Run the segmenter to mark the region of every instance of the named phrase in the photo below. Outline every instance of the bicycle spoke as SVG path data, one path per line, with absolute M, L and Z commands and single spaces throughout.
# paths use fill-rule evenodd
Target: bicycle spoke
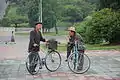
M 59 67 L 61 63 L 61 58 L 58 52 L 53 51 L 51 52 L 46 56 L 46 61 L 45 59 L 46 63 L 45 61 L 46 68 L 50 71 L 56 71 Z
M 39 68 L 40 64 L 39 66 L 40 60 L 38 58 L 39 56 L 34 55 L 36 54 L 32 54 L 30 53 L 26 60 L 26 67 L 29 73 L 33 75 L 38 73 L 39 72 Z M 30 61 L 30 56 L 34 56 L 33 57 Z
M 90 60 L 86 54 L 83 54 L 82 57 L 81 56 L 77 62 L 75 59 L 74 54 L 73 54 L 69 57 L 68 61 L 68 65 L 71 71 L 75 72 L 73 73 L 79 73 L 77 74 L 82 73 L 83 73 L 87 71 L 90 67 Z M 74 59 L 71 59 L 72 58 Z

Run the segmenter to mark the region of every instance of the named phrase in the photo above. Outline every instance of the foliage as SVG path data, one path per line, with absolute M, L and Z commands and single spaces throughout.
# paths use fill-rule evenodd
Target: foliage
M 120 0 L 100 0 L 100 9 L 107 8 L 111 8 L 115 10 L 120 10 Z
M 43 1 L 42 6 L 43 4 L 42 8 L 44 9 L 42 9 L 43 13 L 42 11 L 43 15 L 43 27 L 49 29 L 53 27 L 57 27 L 56 26 L 58 22 L 58 21 L 65 22 L 67 21 L 68 22 L 72 23 L 81 21 L 85 17 L 94 10 L 95 10 L 95 5 L 88 2 L 84 0 L 42 0 Z M 20 6 L 18 10 L 18 13 L 25 14 L 27 14 L 29 19 L 29 23 L 32 24 L 34 23 L 32 22 L 38 21 L 39 15 L 40 15 L 39 13 L 39 9 L 37 9 L 41 7 L 39 7 L 40 1 L 40 0 L 21 0 L 20 2 Z M 29 5 L 30 4 L 32 5 Z
M 120 13 L 118 12 L 111 11 L 113 10 L 111 9 L 105 8 L 107 9 L 103 9 L 99 11 L 92 14 L 91 17 L 92 15 L 92 20 L 87 20 L 81 23 L 85 24 L 80 26 L 78 30 L 81 30 L 77 32 L 81 33 L 82 31 L 81 27 L 84 28 L 85 26 L 85 29 L 83 29 L 84 37 L 85 35 L 85 40 L 89 43 L 100 43 L 104 41 L 109 42 L 111 45 L 111 43 L 115 43 L 120 42 L 120 36 L 119 38 L 120 32 Z
M 8 27 L 10 27 L 10 21 L 8 17 L 4 17 L 1 21 L 1 26 Z
M 88 36 L 87 32 L 89 27 L 88 22 L 92 20 L 92 17 L 91 16 L 87 16 L 87 17 L 83 19 L 85 20 L 79 23 L 76 23 L 74 26 L 76 27 L 76 31 L 82 36 L 85 42 L 89 42 L 87 41 L 88 39 L 87 40 Z M 89 32 L 89 34 L 90 34 L 90 33 Z
M 88 17 L 88 13 L 89 14 L 93 11 L 95 10 L 96 6 L 95 5 L 88 2 L 84 0 L 68 0 L 68 3 L 67 0 L 64 6 L 63 17 L 64 17 L 63 20 L 65 21 L 72 22 L 74 25 L 74 23 L 82 21 L 87 15 Z
M 24 23 L 28 23 L 28 19 L 27 16 L 23 15 L 21 15 L 17 14 L 18 5 L 15 4 L 17 3 L 13 1 L 19 1 L 17 0 L 12 0 L 9 2 L 11 2 L 8 6 L 5 12 L 4 18 L 3 19 L 5 20 L 2 20 L 3 26 L 7 26 L 10 27 L 13 23 L 14 25 L 14 27 L 18 27 L 18 24 Z M 3 21 L 6 21 L 7 18 L 7 23 Z M 5 25 L 3 24 L 6 23 Z

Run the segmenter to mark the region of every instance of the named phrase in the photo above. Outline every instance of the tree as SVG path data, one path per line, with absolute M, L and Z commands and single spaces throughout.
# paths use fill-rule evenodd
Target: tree
M 30 0 L 29 3 L 30 4 L 32 5 L 29 5 L 28 10 L 28 15 L 30 27 L 31 25 L 32 27 L 36 25 L 33 24 L 38 21 L 39 17 L 39 6 L 38 8 L 39 4 L 39 0 Z
M 8 17 L 4 17 L 1 21 L 1 26 L 8 27 L 10 27 L 10 23 L 11 25 L 9 18 Z
M 111 8 L 115 10 L 120 10 L 120 0 L 100 0 L 100 9 L 107 8 Z
M 103 9 L 99 11 L 92 14 L 92 20 L 89 20 L 86 26 L 87 26 L 86 31 L 87 41 L 89 41 L 89 43 L 98 43 L 103 42 L 103 40 L 110 43 L 111 45 L 111 43 L 115 43 L 120 42 L 120 36 L 119 38 L 120 32 L 120 13 L 118 12 L 111 11 L 113 10 L 111 9 L 106 8 L 108 9 Z
M 12 25 L 13 24 L 16 26 L 14 27 L 18 27 L 18 24 L 24 23 L 28 23 L 28 19 L 26 17 L 22 16 L 12 16 L 8 19 L 10 19 Z
M 42 9 L 43 13 L 42 11 L 43 17 L 42 15 L 43 19 L 43 28 L 49 29 L 55 27 L 56 33 L 58 33 L 57 30 L 58 32 L 57 27 L 57 23 L 60 22 L 69 22 L 73 24 L 77 22 L 80 22 L 81 21 L 89 14 L 94 10 L 95 10 L 95 5 L 90 3 L 86 0 L 41 0 L 43 1 L 42 5 L 43 3 Z M 29 23 L 32 26 L 35 26 L 33 25 L 34 23 L 34 22 L 38 21 L 39 15 L 39 8 L 40 0 L 21 0 L 20 2 L 20 6 L 18 10 L 18 14 L 19 13 L 23 15 L 26 14 L 28 15 Z
M 36 21 L 37 23 L 39 16 L 39 6 L 40 0 L 20 0 L 19 5 L 17 12 L 17 13 L 21 15 L 28 16 L 29 21 L 29 25 L 32 27 L 36 25 L 34 25 L 35 23 Z
M 83 21 L 84 18 L 93 11 L 95 10 L 95 5 L 88 2 L 84 0 L 67 0 L 64 6 L 63 17 L 64 17 L 63 20 L 65 21 L 72 22 L 74 25 L 74 23 Z
M 61 6 L 59 2 L 59 0 L 43 0 L 43 26 L 48 29 L 55 27 L 56 35 L 58 33 L 57 26 L 56 27 L 57 22 L 60 18 L 60 12 L 61 14 L 60 10 L 60 6 Z

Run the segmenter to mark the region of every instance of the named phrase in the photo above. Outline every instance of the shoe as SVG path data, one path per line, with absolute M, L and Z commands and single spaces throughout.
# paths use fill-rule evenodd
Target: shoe
M 82 67 L 79 67 L 78 65 L 77 70 L 82 70 Z
M 36 73 L 36 71 L 34 70 L 30 71 L 33 73 Z
M 67 60 L 66 58 L 65 62 L 69 61 Z

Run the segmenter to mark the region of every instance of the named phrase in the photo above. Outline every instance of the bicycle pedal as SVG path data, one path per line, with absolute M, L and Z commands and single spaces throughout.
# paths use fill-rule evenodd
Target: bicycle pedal
M 42 66 L 40 66 L 39 69 L 42 69 Z

